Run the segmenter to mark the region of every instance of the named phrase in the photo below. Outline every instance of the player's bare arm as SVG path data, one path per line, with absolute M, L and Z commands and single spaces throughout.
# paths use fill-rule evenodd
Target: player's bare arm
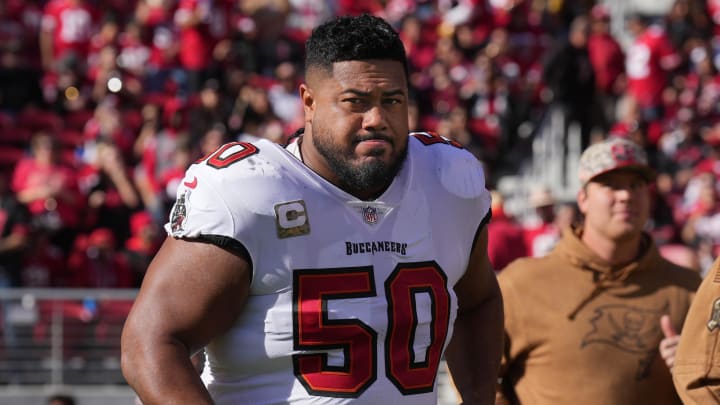
M 481 232 L 474 247 L 466 273 L 454 287 L 458 300 L 458 313 L 453 336 L 445 355 L 454 383 L 464 404 L 493 404 L 495 396 L 495 389 L 503 344 L 503 308 L 501 292 L 487 254 L 487 243 L 488 235 L 486 227 Z
M 140 291 L 124 327 L 121 341 L 123 374 L 145 405 L 156 404 L 211 404 L 212 400 L 190 360 L 190 356 L 205 346 L 212 338 L 229 329 L 241 311 L 248 293 L 251 269 L 246 260 L 212 244 L 169 238 L 165 242 L 149 267 Z

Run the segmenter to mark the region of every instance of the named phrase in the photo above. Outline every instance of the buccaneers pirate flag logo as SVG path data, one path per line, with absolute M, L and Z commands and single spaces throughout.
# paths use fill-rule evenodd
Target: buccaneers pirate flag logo
M 637 367 L 634 378 L 638 381 L 646 379 L 650 374 L 652 365 L 658 354 L 658 345 L 663 337 L 659 321 L 662 315 L 669 312 L 669 306 L 667 302 L 661 310 L 652 310 L 621 304 L 601 306 L 595 309 L 593 317 L 590 319 L 591 329 L 584 337 L 581 344 L 582 349 L 594 344 L 609 345 L 627 353 L 632 356 L 637 357 Z
M 171 229 L 173 233 L 182 231 L 185 220 L 187 216 L 185 203 L 186 193 L 182 193 L 176 200 L 174 207 L 172 211 L 170 223 L 171 223 Z
M 581 347 L 596 343 L 610 345 L 626 352 L 644 354 L 651 350 L 656 350 L 658 344 L 662 337 L 659 320 L 663 314 L 668 312 L 668 306 L 660 310 L 651 310 L 620 304 L 597 307 L 591 321 L 592 330 L 584 336 Z

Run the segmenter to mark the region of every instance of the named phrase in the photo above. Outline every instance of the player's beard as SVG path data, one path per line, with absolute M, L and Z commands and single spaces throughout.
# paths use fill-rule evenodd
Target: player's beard
M 350 151 L 343 150 L 341 146 L 332 141 L 332 136 L 319 136 L 315 135 L 311 138 L 315 148 L 325 160 L 330 169 L 336 174 L 340 182 L 340 187 L 352 194 L 374 189 L 383 190 L 389 186 L 402 168 L 407 155 L 407 137 L 404 141 L 404 145 L 398 145 L 391 141 L 395 151 L 400 150 L 394 160 L 388 163 L 379 159 L 370 159 L 366 162 L 359 164 L 353 164 L 354 152 L 354 143 Z

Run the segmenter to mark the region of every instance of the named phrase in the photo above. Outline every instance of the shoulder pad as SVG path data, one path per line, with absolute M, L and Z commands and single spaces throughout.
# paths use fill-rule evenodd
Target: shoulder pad
M 420 164 L 433 164 L 439 182 L 447 191 L 461 198 L 476 198 L 487 192 L 485 185 L 485 175 L 481 162 L 473 155 L 456 142 L 430 132 L 414 132 L 410 136 L 419 142 L 411 142 L 409 147 L 413 147 L 421 151 L 417 154 L 421 156 Z
M 243 142 L 232 142 L 224 145 L 211 155 L 202 159 L 191 167 L 183 181 L 194 181 L 195 177 L 210 184 L 223 199 L 233 207 L 241 206 L 256 214 L 269 215 L 273 206 L 268 207 L 267 201 L 285 201 L 297 199 L 297 188 L 292 185 L 297 176 L 292 165 L 288 165 L 286 153 L 274 143 L 267 141 L 259 141 L 251 144 Z

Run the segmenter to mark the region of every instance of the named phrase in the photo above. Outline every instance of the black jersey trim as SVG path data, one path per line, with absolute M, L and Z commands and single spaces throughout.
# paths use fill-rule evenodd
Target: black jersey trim
M 230 237 L 221 235 L 212 235 L 205 234 L 192 238 L 185 238 L 188 240 L 212 244 L 221 248 L 222 249 L 242 258 L 248 262 L 251 272 L 251 279 L 253 272 L 253 263 L 249 252 L 245 246 L 239 241 Z
M 490 209 L 488 209 L 487 213 L 479 225 L 475 233 L 471 247 L 471 252 L 474 247 L 481 232 L 491 220 L 492 216 L 492 213 Z

